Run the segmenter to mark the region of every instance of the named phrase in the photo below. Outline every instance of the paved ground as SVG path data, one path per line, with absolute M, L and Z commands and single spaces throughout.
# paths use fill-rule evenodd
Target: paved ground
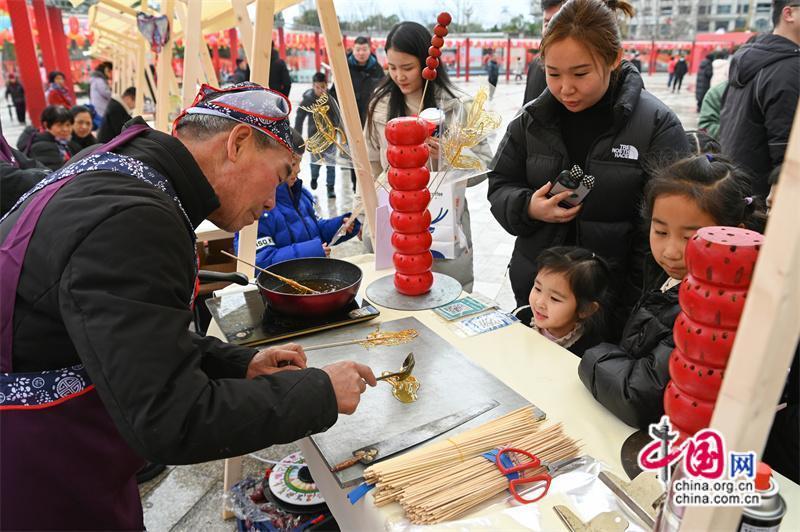
M 147 529 L 151 531 L 182 530 L 235 530 L 235 524 L 221 520 L 222 492 L 222 461 L 216 461 L 198 465 L 169 467 L 165 473 L 141 487 Z M 475 256 L 475 291 L 498 300 L 503 308 L 513 309 L 514 300 L 506 274 L 506 267 L 513 249 L 513 238 L 500 227 L 491 215 L 486 197 L 487 184 L 485 183 L 468 190 L 467 196 L 472 219 Z M 670 94 L 666 88 L 666 74 L 645 77 L 646 87 L 660 98 L 676 112 L 687 130 L 696 127 L 697 120 L 694 97 L 694 77 L 687 78 L 682 94 Z M 336 198 L 328 200 L 324 186 L 320 186 L 315 193 L 319 202 L 319 211 L 322 216 L 331 216 L 351 210 L 353 197 L 348 175 L 343 176 L 337 172 Z M 494 143 L 499 143 L 506 125 L 518 112 L 525 85 L 501 82 L 495 94 L 494 107 L 503 117 L 504 123 Z M 257 455 L 262 460 L 277 460 L 295 451 L 295 447 L 291 444 L 263 450 Z M 334 248 L 334 256 L 346 256 L 363 253 L 362 245 L 355 239 Z M 2 119 L 4 134 L 13 146 L 22 128 L 18 125 L 8 123 L 7 114 L 3 114 Z M 253 457 L 245 457 L 245 474 L 259 475 L 267 464 Z M 309 85 L 295 84 L 292 92 L 295 105 Z M 480 79 L 476 82 L 458 84 L 468 93 L 473 93 L 484 80 Z M 310 182 L 310 171 L 305 163 L 301 177 Z

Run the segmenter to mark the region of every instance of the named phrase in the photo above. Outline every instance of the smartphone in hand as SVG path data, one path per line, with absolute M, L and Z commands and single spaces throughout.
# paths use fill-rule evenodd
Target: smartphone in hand
M 558 203 L 563 208 L 571 208 L 581 204 L 594 186 L 595 180 L 593 176 L 584 174 L 582 170 L 578 165 L 574 165 L 572 170 L 563 170 L 553 182 L 553 185 L 546 197 L 552 197 L 560 193 L 567 191 L 571 191 L 571 195 Z

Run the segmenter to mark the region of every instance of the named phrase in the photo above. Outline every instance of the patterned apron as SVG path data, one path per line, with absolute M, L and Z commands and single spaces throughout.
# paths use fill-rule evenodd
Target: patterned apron
M 12 211 L 19 207 L 33 192 L 38 192 L 26 207 L 0 247 L 0 411 L 0 529 L 71 530 L 75 529 L 144 530 L 142 509 L 135 474 L 146 463 L 124 441 L 105 408 L 83 365 L 33 373 L 13 373 L 12 362 L 13 317 L 17 287 L 27 247 L 43 209 L 58 190 L 82 173 L 97 170 L 105 170 L 126 174 L 146 182 L 169 194 L 186 218 L 194 255 L 195 238 L 189 220 L 168 179 L 136 159 L 109 152 L 149 129 L 145 124 L 128 127 L 123 133 L 88 156 L 50 175 L 20 199 Z

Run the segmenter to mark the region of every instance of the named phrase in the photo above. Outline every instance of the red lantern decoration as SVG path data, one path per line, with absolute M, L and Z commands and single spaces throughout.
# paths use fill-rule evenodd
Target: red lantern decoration
M 389 220 L 393 229 L 392 244 L 395 249 L 393 260 L 396 269 L 394 284 L 397 291 L 403 295 L 416 296 L 429 292 L 433 282 L 433 276 L 430 270 L 433 260 L 430 250 L 432 239 L 429 232 L 431 216 L 427 208 L 430 198 L 430 191 L 426 188 L 430 174 L 425 166 L 428 156 L 428 148 L 423 144 L 428 135 L 428 128 L 425 122 L 416 117 L 401 117 L 390 120 L 386 127 L 385 135 L 388 142 L 387 157 L 390 165 L 389 180 L 392 187 L 389 200 L 393 210 Z
M 680 441 L 709 425 L 737 328 L 763 236 L 758 233 L 741 228 L 707 227 L 699 230 L 687 245 L 685 254 L 688 274 L 682 282 L 679 293 L 681 312 L 676 319 L 673 332 L 676 347 L 670 356 L 669 371 L 671 379 L 666 388 L 664 396 L 664 410 L 680 433 Z

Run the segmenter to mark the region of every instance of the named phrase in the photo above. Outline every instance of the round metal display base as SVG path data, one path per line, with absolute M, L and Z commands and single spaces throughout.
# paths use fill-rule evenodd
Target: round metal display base
M 462 287 L 457 280 L 447 275 L 433 272 L 434 281 L 431 289 L 428 293 L 418 296 L 409 296 L 398 293 L 394 285 L 394 274 L 383 277 L 371 283 L 366 289 L 366 297 L 372 302 L 377 305 L 392 309 L 413 311 L 430 309 L 445 305 L 457 299 L 461 295 Z

